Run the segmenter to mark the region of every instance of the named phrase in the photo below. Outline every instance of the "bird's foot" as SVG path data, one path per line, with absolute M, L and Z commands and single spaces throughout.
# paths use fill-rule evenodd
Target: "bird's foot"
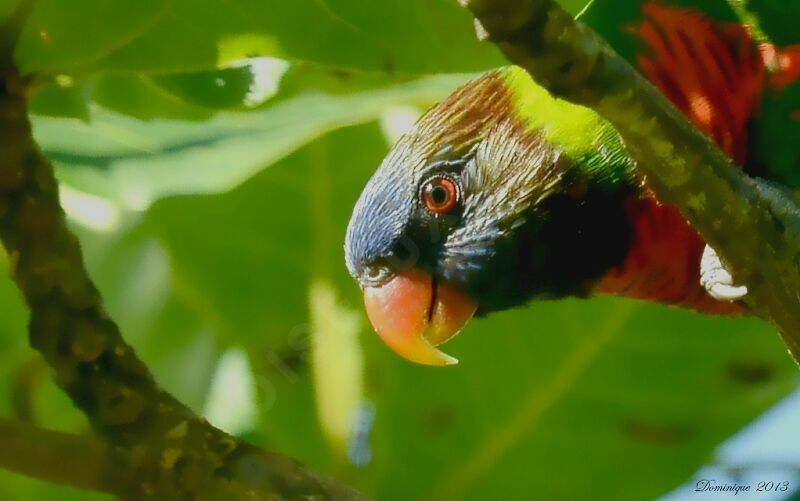
M 747 287 L 742 285 L 735 285 L 731 274 L 722 262 L 714 249 L 708 245 L 706 245 L 703 252 L 700 265 L 700 283 L 712 297 L 720 301 L 734 301 L 742 299 L 748 292 Z

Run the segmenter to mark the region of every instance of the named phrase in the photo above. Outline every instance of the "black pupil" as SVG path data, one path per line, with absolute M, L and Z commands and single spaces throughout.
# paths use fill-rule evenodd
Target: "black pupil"
M 446 204 L 449 200 L 450 195 L 448 190 L 444 187 L 440 185 L 436 185 L 431 188 L 430 193 L 430 197 L 434 204 L 438 205 L 442 205 Z

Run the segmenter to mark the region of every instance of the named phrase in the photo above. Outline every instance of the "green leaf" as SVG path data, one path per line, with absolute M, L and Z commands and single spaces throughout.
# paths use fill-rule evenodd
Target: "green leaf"
M 396 104 L 429 103 L 442 98 L 456 86 L 467 79 L 466 74 L 428 78 L 400 86 L 356 94 L 337 96 L 309 93 L 276 103 L 260 111 L 244 114 L 223 113 L 201 124 L 166 121 L 141 122 L 98 109 L 92 110 L 91 123 L 42 117 L 34 120 L 36 137 L 49 157 L 55 162 L 60 178 L 77 189 L 117 201 L 129 207 L 142 208 L 158 198 L 169 194 L 210 193 L 228 190 L 302 145 L 328 131 L 344 126 L 374 120 L 384 110 Z
M 272 98 L 276 102 L 315 90 L 330 94 L 350 94 L 383 88 L 414 80 L 413 78 L 394 78 L 381 73 L 339 70 L 301 63 L 288 67 L 285 61 L 264 57 L 250 59 L 247 64 L 227 69 L 155 76 L 148 76 L 137 73 L 112 73 L 99 78 L 94 86 L 92 95 L 94 102 L 109 110 L 142 120 L 166 119 L 200 121 L 210 118 L 220 110 L 252 111 L 275 103 L 268 103 Z
M 75 118 L 82 120 L 88 120 L 89 116 L 88 105 L 87 107 L 89 91 L 85 86 L 79 85 L 71 85 L 64 87 L 53 85 L 47 85 L 41 89 L 32 96 L 28 106 L 29 111 L 34 114 L 56 117 Z
M 5 21 L 9 16 L 13 14 L 20 0 L 4 0 L 0 5 L 0 22 Z
M 160 86 L 174 95 L 179 96 L 187 102 L 194 105 L 214 109 L 233 109 L 260 104 L 260 102 L 248 103 L 249 98 L 252 94 L 257 84 L 255 80 L 256 75 L 254 66 L 246 64 L 217 70 L 183 74 L 173 74 L 155 77 L 154 81 Z M 275 82 L 272 94 L 277 90 L 277 82 Z M 266 78 L 274 78 L 274 75 L 265 75 Z
M 32 13 L 25 26 L 15 53 L 15 59 L 19 69 L 24 74 L 43 71 L 52 72 L 67 72 L 76 67 L 85 65 L 104 56 L 130 41 L 158 19 L 170 2 L 163 0 L 139 0 L 132 2 L 125 0 L 104 0 L 100 2 L 93 0 L 36 0 Z
M 754 157 L 762 159 L 771 180 L 778 182 L 796 189 L 800 187 L 800 146 L 796 140 L 800 135 L 800 82 L 789 86 L 779 92 L 775 92 L 770 98 L 765 100 L 752 134 Z
M 396 80 L 414 74 L 473 71 L 503 65 L 503 60 L 491 44 L 480 43 L 475 37 L 467 13 L 449 0 L 393 0 L 390 4 L 357 2 L 350 0 L 292 2 L 285 0 L 233 0 L 222 5 L 211 0 L 149 0 L 134 5 L 115 0 L 98 4 L 86 1 L 42 0 L 37 3 L 16 52 L 17 63 L 23 73 L 44 72 L 53 75 L 67 75 L 81 82 L 100 77 L 94 98 L 109 109 L 146 120 L 158 118 L 200 120 L 214 114 L 207 110 L 234 109 L 253 106 L 253 75 L 240 65 L 243 60 L 256 56 L 278 56 L 303 65 L 325 66 L 351 85 L 353 73 L 366 71 L 384 75 L 383 80 Z M 37 109 L 38 114 L 82 117 L 68 94 L 61 94 L 64 104 L 52 100 Z M 295 29 L 296 22 L 314 29 Z
M 514 499 L 533 491 L 543 499 L 652 499 L 670 490 L 708 460 L 714 447 L 794 387 L 796 370 L 773 331 L 757 320 L 712 318 L 652 305 L 600 298 L 537 304 L 525 310 L 509 312 L 472 323 L 446 350 L 462 360 L 457 370 L 436 372 L 410 366 L 383 356 L 370 354 L 372 378 L 384 382 L 376 390 L 375 456 L 385 460 L 375 464 L 376 497 L 394 499 Z M 396 474 L 400 464 L 414 463 L 413 483 Z M 425 379 L 425 391 L 404 382 Z
M 367 2 L 352 0 L 234 0 L 221 4 L 214 0 L 174 0 L 159 21 L 130 44 L 123 46 L 96 65 L 94 69 L 118 69 L 153 72 L 185 72 L 210 69 L 249 56 L 265 55 L 313 62 L 339 68 L 416 73 L 435 72 L 474 71 L 500 65 L 502 60 L 494 47 L 476 40 L 468 14 L 454 2 L 447 0 L 393 0 L 382 2 Z
M 93 101 L 108 110 L 141 120 L 165 119 L 199 121 L 211 118 L 216 111 L 195 105 L 167 91 L 153 82 L 149 77 L 132 73 L 111 74 L 100 77 L 94 87 L 92 95 Z M 102 120 L 102 114 L 101 118 L 95 117 L 94 121 Z

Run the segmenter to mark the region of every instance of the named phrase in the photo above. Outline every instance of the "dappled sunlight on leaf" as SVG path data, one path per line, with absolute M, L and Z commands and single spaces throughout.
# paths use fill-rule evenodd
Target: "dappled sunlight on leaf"
M 103 232 L 112 232 L 120 229 L 121 219 L 120 209 L 113 203 L 105 199 L 73 189 L 66 185 L 62 185 L 59 193 L 61 204 L 67 216 L 74 221 L 96 231 Z
M 363 383 L 363 354 L 359 339 L 359 334 L 363 325 L 363 319 L 360 313 L 339 304 L 336 293 L 331 284 L 321 280 L 312 283 L 309 294 L 311 329 L 311 346 L 312 364 L 314 375 L 317 412 L 323 434 L 338 454 L 344 455 L 353 439 L 359 413 L 364 404 Z
M 223 430 L 234 435 L 238 435 L 253 430 L 257 420 L 257 413 L 255 401 L 255 385 L 252 371 L 245 352 L 238 348 L 229 348 L 220 358 L 216 367 L 203 413 L 210 423 Z
M 409 106 L 397 106 L 384 111 L 380 116 L 379 122 L 383 133 L 386 139 L 388 144 L 392 145 L 399 140 L 402 135 L 408 133 L 413 127 L 422 112 L 420 109 Z

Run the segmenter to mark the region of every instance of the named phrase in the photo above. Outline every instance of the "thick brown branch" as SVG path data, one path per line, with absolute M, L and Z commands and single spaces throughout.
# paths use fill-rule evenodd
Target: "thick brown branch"
M 578 23 L 552 0 L 459 0 L 476 16 L 479 35 L 496 43 L 510 61 L 521 66 L 554 95 L 595 109 L 609 120 L 619 131 L 659 199 L 676 205 L 732 270 L 738 283 L 748 285 L 749 293 L 745 301 L 753 312 L 776 325 L 794 360 L 800 362 L 800 212 L 789 196 L 747 176 L 712 142 L 693 127 L 683 115 L 654 87 L 592 31 Z

